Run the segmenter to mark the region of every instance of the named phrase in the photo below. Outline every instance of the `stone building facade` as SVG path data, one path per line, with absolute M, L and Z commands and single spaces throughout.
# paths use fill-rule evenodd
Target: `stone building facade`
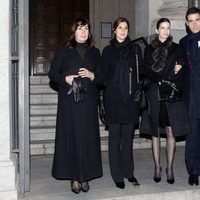
M 29 49 L 28 44 L 28 27 L 29 23 L 28 14 L 28 0 L 0 0 L 0 22 L 1 26 L 0 33 L 0 84 L 1 88 L 0 93 L 0 200 L 17 200 L 18 193 L 27 191 L 29 188 L 29 177 L 29 163 L 20 161 L 29 158 L 29 137 L 29 81 L 30 79 L 27 67 Z M 112 22 L 116 17 L 121 16 L 127 17 L 129 19 L 131 26 L 131 36 L 133 39 L 141 36 L 145 37 L 154 34 L 155 22 L 159 17 L 168 17 L 172 22 L 172 31 L 175 41 L 178 41 L 181 37 L 185 35 L 184 15 L 188 7 L 188 0 L 128 0 L 108 0 L 94 0 L 90 0 L 90 19 L 96 46 L 102 49 L 108 43 L 109 39 L 101 37 L 101 22 Z M 13 106 L 12 97 L 13 93 L 11 82 L 12 82 L 11 69 L 12 59 L 19 60 L 19 95 L 19 122 L 18 126 L 19 134 L 19 146 L 18 151 L 12 151 L 13 135 Z M 19 42 L 18 47 L 19 54 L 16 58 L 12 58 L 11 48 L 13 44 L 11 34 L 13 30 L 11 25 L 13 8 L 12 6 L 13 2 L 18 3 L 19 21 L 18 32 Z M 24 176 L 20 176 L 22 172 Z

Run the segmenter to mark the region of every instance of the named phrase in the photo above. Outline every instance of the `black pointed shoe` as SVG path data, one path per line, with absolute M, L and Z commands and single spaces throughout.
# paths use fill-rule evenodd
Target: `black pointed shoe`
M 192 174 L 193 175 L 189 175 L 188 182 L 189 185 L 194 186 L 199 185 L 199 182 L 198 175 Z
M 167 182 L 170 184 L 174 184 L 175 180 L 173 171 L 173 167 L 171 170 L 171 175 L 167 172 L 169 172 L 167 167 L 166 170 Z
M 125 188 L 125 184 L 123 180 L 122 182 L 115 182 L 116 186 L 117 187 L 121 189 L 124 189 Z
M 162 167 L 160 167 L 159 173 L 156 173 L 156 169 L 155 168 L 154 175 L 154 182 L 156 182 L 157 183 L 161 181 L 161 177 Z
M 87 192 L 89 191 L 90 187 L 89 183 L 87 181 L 82 183 L 81 184 L 81 190 L 86 193 Z
M 76 194 L 79 194 L 81 190 L 80 184 L 79 183 L 75 184 L 75 181 L 71 181 L 71 191 Z

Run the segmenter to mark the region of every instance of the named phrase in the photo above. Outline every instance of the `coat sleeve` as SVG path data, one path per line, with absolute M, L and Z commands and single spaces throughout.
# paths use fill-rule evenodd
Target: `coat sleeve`
M 70 86 L 66 83 L 65 79 L 65 75 L 66 74 L 62 73 L 63 57 L 63 47 L 65 46 L 60 46 L 56 52 L 49 70 L 48 75 L 51 81 L 52 81 L 56 83 L 61 87 L 65 87 L 69 88 Z
M 96 58 L 97 62 L 96 69 L 95 67 L 94 78 L 93 83 L 100 86 L 103 84 L 103 75 L 102 68 L 101 57 L 100 52 L 101 51 L 97 50 Z
M 103 85 L 106 86 L 107 86 L 109 78 L 110 68 L 110 60 L 107 47 L 106 46 L 103 50 L 102 55 L 102 63 L 103 79 Z

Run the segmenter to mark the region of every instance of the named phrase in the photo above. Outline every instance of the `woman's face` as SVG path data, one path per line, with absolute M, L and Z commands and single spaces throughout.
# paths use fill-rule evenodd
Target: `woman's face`
M 123 22 L 119 23 L 119 24 L 114 32 L 116 36 L 116 38 L 118 41 L 119 42 L 123 42 L 126 38 L 128 35 L 128 24 L 126 22 Z
M 89 29 L 88 25 L 82 26 L 84 25 L 79 25 L 81 26 L 78 26 L 76 31 L 75 32 L 75 38 L 78 43 L 85 43 L 87 41 L 89 34 Z
M 156 29 L 156 33 L 158 34 L 158 37 L 161 42 L 163 42 L 169 37 L 171 30 L 170 23 L 166 22 L 162 22 L 159 27 L 160 28 Z

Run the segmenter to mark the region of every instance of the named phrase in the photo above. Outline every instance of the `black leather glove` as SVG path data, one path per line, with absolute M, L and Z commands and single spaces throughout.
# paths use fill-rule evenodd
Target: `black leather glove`
M 87 90 L 84 86 L 82 78 L 78 77 L 77 78 L 73 78 L 75 79 L 73 80 L 71 88 L 69 90 L 68 95 L 72 93 L 73 93 L 73 97 L 75 102 L 77 102 L 84 101 L 85 95 L 87 91 Z

